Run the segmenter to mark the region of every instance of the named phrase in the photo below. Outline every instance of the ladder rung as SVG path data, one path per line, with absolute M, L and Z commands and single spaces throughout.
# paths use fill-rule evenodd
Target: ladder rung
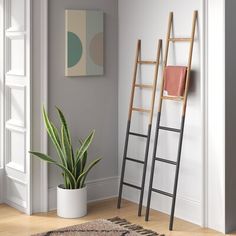
M 161 126 L 159 126 L 159 129 L 170 131 L 176 132 L 180 133 L 182 131 L 179 129 L 173 128 Z
M 130 187 L 135 188 L 139 190 L 143 189 L 142 188 L 138 186 L 125 182 L 123 182 L 123 185 L 129 186 Z
M 191 42 L 192 39 L 190 38 L 169 38 L 169 41 L 174 42 Z
M 148 61 L 150 60 L 142 61 L 144 60 L 136 62 L 139 64 L 155 64 L 158 62 L 156 61 Z
M 167 196 L 172 198 L 173 196 L 173 194 L 160 190 L 153 188 L 152 187 L 152 191 L 153 191 L 160 194 Z
M 133 132 L 129 132 L 130 135 L 142 137 L 147 138 L 149 136 L 146 135 Z
M 126 156 L 126 160 L 132 161 L 135 162 L 142 164 L 144 164 L 144 161 L 139 160 L 127 157 Z
M 162 99 L 171 100 L 180 101 L 184 99 L 184 97 L 180 96 L 162 96 Z
M 144 112 L 150 113 L 152 111 L 150 109 L 136 108 L 132 108 L 133 111 Z
M 169 160 L 161 158 L 156 157 L 155 160 L 158 161 L 170 164 L 175 165 L 177 165 L 177 162 L 176 162 Z
M 153 85 L 139 84 L 135 84 L 135 87 L 141 88 L 152 89 L 153 89 Z

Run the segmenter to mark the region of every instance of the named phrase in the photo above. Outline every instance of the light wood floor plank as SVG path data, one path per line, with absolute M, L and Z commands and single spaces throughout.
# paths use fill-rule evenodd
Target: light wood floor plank
M 132 222 L 153 230 L 160 233 L 164 233 L 168 236 L 220 236 L 224 235 L 208 229 L 203 229 L 196 225 L 186 222 L 182 220 L 176 219 L 173 232 L 168 232 L 168 225 L 169 219 L 168 215 L 152 210 L 150 220 L 149 222 L 145 222 L 143 217 L 137 217 L 137 205 L 127 201 L 123 201 L 122 207 L 120 210 L 116 209 L 116 199 L 108 199 L 100 202 L 89 204 L 88 215 L 80 219 L 65 219 L 57 217 L 56 212 L 52 212 L 40 214 L 36 214 L 32 216 L 28 216 L 19 212 L 16 210 L 6 205 L 0 205 L 0 236 L 28 236 L 37 233 L 56 229 L 72 225 L 79 224 L 96 219 L 105 219 L 117 216 L 124 218 Z M 234 232 L 231 236 L 236 234 Z

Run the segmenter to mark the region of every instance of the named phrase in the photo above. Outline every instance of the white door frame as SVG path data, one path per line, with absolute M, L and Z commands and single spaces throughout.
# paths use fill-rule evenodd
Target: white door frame
M 204 126 L 205 130 L 204 139 L 205 137 L 204 174 L 204 206 L 205 226 L 225 233 L 225 0 L 205 0 L 207 1 L 202 0 L 205 5 L 205 63 L 205 97 L 204 101 L 205 111 Z
M 41 15 L 40 13 L 41 21 L 41 27 L 40 31 L 41 33 L 41 64 L 41 98 L 42 104 L 45 108 L 46 111 L 48 111 L 48 0 L 41 0 Z M 46 162 L 45 162 L 40 161 L 41 165 L 40 167 L 41 173 L 41 178 L 40 183 L 41 181 L 41 211 L 43 212 L 47 212 L 48 210 L 48 166 Z M 41 152 L 46 153 L 48 153 L 48 138 L 47 133 L 42 116 L 41 114 Z
M 202 20 L 201 41 L 201 58 L 202 76 L 203 80 L 201 89 L 202 97 L 202 141 L 203 151 L 202 155 L 203 159 L 202 174 L 202 181 L 203 188 L 202 193 L 202 226 L 211 228 L 221 232 L 225 233 L 225 169 L 224 165 L 225 161 L 225 148 L 224 144 L 225 140 L 224 136 L 225 114 L 224 112 L 225 108 L 224 68 L 225 58 L 225 0 L 201 0 L 202 11 L 201 16 Z M 216 100 L 217 99 L 218 103 L 217 107 L 215 106 Z M 217 49 L 217 59 L 215 52 L 216 47 Z
M 208 35 L 207 31 L 208 23 L 207 18 L 208 20 L 208 0 L 201 0 L 201 12 L 200 17 L 202 21 L 201 26 L 201 39 L 200 37 L 201 45 L 201 76 L 202 80 L 201 85 L 201 111 L 202 115 L 201 119 L 202 127 L 202 194 L 201 201 L 202 221 L 201 226 L 203 227 L 207 227 L 208 225 L 207 218 L 208 220 L 208 206 L 207 208 L 208 192 L 207 180 L 208 172 L 208 164 L 207 166 L 208 161 L 207 154 L 208 154 L 207 149 L 207 131 L 206 127 L 208 120 L 207 113 L 208 115 L 207 108 L 207 83 L 208 78 L 207 65 L 207 57 L 208 53 L 207 49 Z
M 31 0 L 25 0 L 19 4 L 23 8 L 19 10 L 21 15 L 16 20 L 16 24 L 11 21 L 12 13 L 14 6 L 12 1 L 2 0 L 3 6 L 2 12 L 3 20 L 3 29 L 1 47 L 3 47 L 3 55 L 4 65 L 2 69 L 3 76 L 2 77 L 2 91 L 1 99 L 4 104 L 2 112 L 2 127 L 4 128 L 2 133 L 4 146 L 3 150 L 4 168 L 4 182 L 3 201 L 16 208 L 28 214 L 32 214 L 32 209 L 31 166 L 30 155 L 27 150 L 31 148 L 31 81 L 32 77 L 31 70 Z M 22 163 L 19 164 L 12 159 L 11 152 L 11 136 L 13 132 L 21 135 L 22 145 L 24 145 L 21 155 L 22 159 Z M 22 118 L 11 116 L 10 108 L 12 107 L 12 103 L 13 91 L 20 93 L 20 103 L 23 108 L 23 113 Z M 12 47 L 14 40 L 20 40 L 19 48 L 23 61 L 19 68 L 12 67 Z M 18 49 L 15 45 L 14 50 Z M 19 135 L 16 140 L 19 139 Z
M 26 21 L 28 38 L 28 42 L 29 42 L 26 46 L 27 55 L 25 56 L 27 57 L 26 62 L 29 78 L 28 86 L 26 96 L 30 97 L 27 99 L 26 97 L 26 110 L 28 107 L 28 111 L 26 114 L 26 119 L 28 126 L 28 131 L 26 139 L 27 144 L 31 151 L 32 143 L 32 62 L 31 64 L 32 56 L 32 0 L 28 1 L 25 1 L 26 7 L 25 12 L 26 10 Z M 28 204 L 27 208 L 26 213 L 30 215 L 32 214 L 32 163 L 30 154 L 27 151 L 26 156 L 27 169 L 29 177 L 28 183 L 29 187 L 28 188 L 28 193 L 27 200 Z
M 5 108 L 4 103 L 4 86 L 5 88 L 4 81 L 4 68 L 5 66 L 4 61 L 4 56 L 5 52 L 4 51 L 4 23 L 4 8 L 5 8 L 4 4 L 4 0 L 0 0 L 0 48 L 0 203 L 4 202 L 3 201 L 3 190 L 4 166 L 4 121 L 3 123 L 4 117 L 4 112 Z

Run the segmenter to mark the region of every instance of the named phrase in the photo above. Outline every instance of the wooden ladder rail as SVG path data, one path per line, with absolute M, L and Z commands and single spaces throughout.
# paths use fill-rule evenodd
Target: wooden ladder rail
M 158 75 L 161 55 L 162 49 L 162 40 L 158 40 L 157 50 L 156 61 L 142 61 L 140 57 L 141 49 L 141 40 L 138 40 L 137 44 L 135 60 L 133 78 L 131 92 L 129 108 L 128 119 L 126 131 L 124 150 L 122 165 L 118 200 L 117 204 L 117 208 L 121 208 L 121 201 L 122 197 L 123 185 L 124 185 L 138 189 L 140 192 L 138 212 L 138 216 L 141 216 L 143 201 L 144 190 L 145 184 L 147 164 L 148 160 L 148 156 L 150 141 L 152 122 L 154 108 L 156 91 Z M 133 135 L 141 137 L 146 138 L 146 144 L 145 151 L 144 160 L 142 161 L 132 158 L 127 157 L 128 145 L 130 135 Z M 126 182 L 124 180 L 125 175 L 126 161 L 132 161 L 138 163 L 143 164 L 142 178 L 141 182 L 141 186 L 137 186 Z M 142 134 L 131 132 L 130 129 L 132 114 L 133 111 L 142 112 L 149 112 L 149 117 L 148 130 L 147 134 Z M 138 65 L 142 64 L 155 65 L 155 68 L 153 85 L 141 85 L 136 83 L 137 77 L 137 73 Z M 152 89 L 151 105 L 151 109 L 135 108 L 133 107 L 135 92 L 135 88 L 143 89 L 144 88 L 148 89 Z
M 152 191 L 172 198 L 171 214 L 170 217 L 169 230 L 173 230 L 173 226 L 175 209 L 177 190 L 178 184 L 181 155 L 183 138 L 185 118 L 187 102 L 189 87 L 190 75 L 192 60 L 194 40 L 197 20 L 198 11 L 194 11 L 193 15 L 192 26 L 191 38 L 179 38 L 175 39 L 170 37 L 173 24 L 173 12 L 170 12 L 169 16 L 168 27 L 166 38 L 166 44 L 164 61 L 163 74 L 161 89 L 158 108 L 158 113 L 157 117 L 156 130 L 154 142 L 154 146 L 152 159 L 150 179 L 148 193 L 147 205 L 145 219 L 147 222 L 149 219 L 151 197 Z M 164 71 L 167 65 L 168 60 L 169 46 L 170 42 L 176 43 L 177 42 L 190 42 L 190 47 L 189 51 L 186 78 L 184 96 L 182 97 L 164 96 L 164 88 L 165 80 Z M 177 158 L 176 162 L 161 158 L 156 157 L 158 138 L 160 129 L 170 131 L 176 132 L 180 133 L 178 148 Z M 153 188 L 153 181 L 156 161 L 162 162 L 176 166 L 174 185 L 173 189 L 173 193 L 168 193 L 164 191 Z M 167 127 L 160 126 L 162 103 L 164 99 L 171 100 L 182 101 L 183 103 L 181 119 L 181 125 L 180 129 L 175 129 Z

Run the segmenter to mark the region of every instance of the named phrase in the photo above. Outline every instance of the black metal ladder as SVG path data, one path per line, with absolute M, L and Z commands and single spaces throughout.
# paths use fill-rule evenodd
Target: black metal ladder
M 145 61 L 141 60 L 140 56 L 141 50 L 141 40 L 138 40 L 136 52 L 136 56 L 134 69 L 134 73 L 132 85 L 131 96 L 129 108 L 129 113 L 127 125 L 125 141 L 123 158 L 120 183 L 118 201 L 117 208 L 120 208 L 121 204 L 122 195 L 123 187 L 124 185 L 129 187 L 134 188 L 140 191 L 139 207 L 138 212 L 138 216 L 141 216 L 143 200 L 145 182 L 147 165 L 149 148 L 151 132 L 153 112 L 154 108 L 156 89 L 158 74 L 159 69 L 162 46 L 162 40 L 158 41 L 156 61 Z M 127 156 L 129 137 L 130 135 L 144 138 L 146 139 L 146 143 L 144 160 L 139 160 Z M 129 183 L 124 180 L 125 175 L 126 161 L 136 162 L 143 165 L 143 171 L 142 176 L 141 185 L 139 186 Z M 131 120 L 133 111 L 149 113 L 149 121 L 147 134 L 142 134 L 130 131 Z M 143 89 L 152 89 L 151 109 L 135 108 L 133 106 L 135 90 L 136 88 Z M 152 85 L 140 84 L 136 84 L 137 71 L 138 65 L 144 65 L 142 64 L 149 65 L 155 65 L 154 80 Z
M 194 11 L 193 16 L 192 29 L 191 38 L 170 38 L 171 30 L 173 26 L 173 12 L 170 13 L 169 17 L 169 21 L 167 35 L 164 63 L 164 71 L 167 65 L 169 46 L 170 42 L 190 42 L 190 47 L 187 70 L 186 72 L 186 76 L 184 92 L 184 96 L 164 96 L 164 88 L 165 76 L 163 72 L 162 86 L 160 96 L 156 127 L 152 160 L 150 178 L 148 193 L 147 205 L 146 212 L 145 220 L 148 221 L 149 217 L 151 198 L 152 192 L 164 195 L 168 197 L 172 198 L 172 202 L 171 213 L 170 217 L 169 230 L 173 230 L 173 225 L 175 208 L 177 191 L 179 174 L 182 147 L 184 128 L 186 109 L 188 92 L 189 88 L 189 79 L 191 67 L 193 48 L 195 32 L 197 17 L 197 11 Z M 160 129 L 168 132 L 172 132 L 179 133 L 179 140 L 178 147 L 177 160 L 173 161 L 163 158 L 157 157 L 157 146 L 159 133 Z M 155 168 L 156 161 L 176 166 L 174 185 L 173 189 L 173 193 L 166 192 L 160 189 L 153 188 L 153 183 Z M 183 103 L 181 123 L 180 128 L 178 129 L 170 127 L 165 127 L 160 125 L 162 105 L 162 100 L 167 100 L 182 101 Z

